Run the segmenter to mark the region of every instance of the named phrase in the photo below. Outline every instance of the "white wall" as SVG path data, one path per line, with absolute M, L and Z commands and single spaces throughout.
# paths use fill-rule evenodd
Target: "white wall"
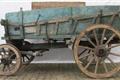
M 106 5 L 104 6 L 111 5 L 115 5 L 113 6 L 118 5 L 120 5 L 120 0 L 85 0 L 87 6 L 93 6 L 100 5 L 98 6 Z

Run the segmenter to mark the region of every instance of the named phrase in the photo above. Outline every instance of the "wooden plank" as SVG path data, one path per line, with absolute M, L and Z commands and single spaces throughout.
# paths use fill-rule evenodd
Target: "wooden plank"
M 49 8 L 62 7 L 78 7 L 85 6 L 85 2 L 32 2 L 32 9 L 38 9 L 45 8 Z
M 71 18 L 79 21 L 90 19 L 91 19 L 97 16 L 97 15 L 87 17 L 81 18 L 80 15 L 78 15 L 71 17 L 72 16 L 67 16 L 62 18 L 54 19 L 47 21 L 43 20 L 39 21 L 36 25 L 36 22 L 26 23 L 25 22 L 24 27 L 27 27 L 34 26 L 42 24 L 46 24 L 46 22 L 50 24 L 55 24 L 57 22 L 61 23 L 66 22 L 68 22 Z M 108 17 L 113 15 L 114 13 L 112 11 L 111 13 L 107 14 L 109 13 L 103 13 L 105 14 L 101 16 L 105 17 Z M 12 22 L 9 22 L 9 25 L 14 26 L 18 26 L 20 25 Z

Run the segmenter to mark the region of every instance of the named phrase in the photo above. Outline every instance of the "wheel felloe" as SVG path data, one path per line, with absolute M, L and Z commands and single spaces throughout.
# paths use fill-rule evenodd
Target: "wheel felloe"
M 12 75 L 16 73 L 19 69 L 21 65 L 21 56 L 19 50 L 14 46 L 10 44 L 2 44 L 4 45 L 0 45 L 0 75 Z
M 114 46 L 110 45 L 113 41 L 115 39 L 119 39 L 120 41 L 120 36 L 119 32 L 114 29 L 110 26 L 101 24 L 95 24 L 97 25 L 93 25 L 89 27 L 84 31 L 80 33 L 78 37 L 76 39 L 74 46 L 74 57 L 76 62 L 78 66 L 81 70 L 84 73 L 88 76 L 94 78 L 101 78 L 110 77 L 115 74 L 115 73 L 119 71 L 120 67 L 119 65 L 118 67 L 118 63 L 115 62 L 113 58 L 110 57 L 113 56 L 120 57 L 120 54 L 118 53 L 116 53 L 112 52 L 112 49 L 116 47 L 120 46 L 120 45 L 118 45 Z M 82 55 L 79 55 L 79 54 L 81 51 L 81 49 L 89 50 L 91 52 L 87 53 L 82 53 Z M 83 38 L 87 39 L 85 41 L 87 40 L 88 44 L 88 46 L 80 43 L 83 42 Z M 90 44 L 91 46 L 91 47 L 89 46 Z

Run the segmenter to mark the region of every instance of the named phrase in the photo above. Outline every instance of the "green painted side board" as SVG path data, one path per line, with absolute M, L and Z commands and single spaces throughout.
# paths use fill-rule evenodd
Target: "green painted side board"
M 49 38 L 58 39 L 71 38 L 73 36 L 77 35 L 89 25 L 93 23 L 94 19 L 93 18 L 99 14 L 102 9 L 102 14 L 105 15 L 110 15 L 112 14 L 120 11 L 120 7 L 118 6 L 90 6 L 88 7 L 79 7 L 61 8 L 55 8 L 39 9 L 35 10 L 27 11 L 16 12 L 6 13 L 6 19 L 7 19 L 9 24 L 8 28 L 9 36 L 11 39 L 20 39 L 24 38 L 29 39 L 38 39 L 45 38 L 45 39 L 49 37 Z M 47 34 L 46 31 L 46 24 L 39 24 L 35 26 L 24 27 L 24 37 L 20 35 L 22 35 L 23 34 L 21 30 L 22 25 L 23 25 L 35 22 L 37 21 L 39 14 L 40 16 L 38 22 L 42 21 L 46 21 L 46 23 L 51 20 L 57 19 L 58 20 L 68 16 L 72 18 L 73 19 L 70 19 L 66 22 L 64 22 L 57 24 L 58 23 L 47 24 Z M 118 29 L 120 28 L 119 26 L 120 24 L 120 19 L 117 17 L 113 23 L 113 26 Z M 109 23 L 111 16 L 107 17 L 104 16 L 102 19 L 102 23 Z M 78 23 L 76 23 L 75 18 L 73 18 L 75 16 L 79 16 L 80 19 L 84 19 L 82 20 L 78 21 Z M 76 28 L 74 32 L 74 26 L 76 24 Z M 10 24 L 18 24 L 16 25 L 12 25 Z M 23 14 L 23 19 L 22 17 Z M 87 19 L 84 18 L 89 18 Z M 18 29 L 19 28 L 21 29 Z

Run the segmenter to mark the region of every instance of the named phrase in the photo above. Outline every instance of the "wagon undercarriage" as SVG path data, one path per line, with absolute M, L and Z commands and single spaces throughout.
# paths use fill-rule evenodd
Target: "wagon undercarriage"
M 105 7 L 101 7 L 99 6 L 97 7 L 92 7 L 70 8 L 63 8 L 47 9 L 28 11 L 25 12 L 21 10 L 20 12 L 14 13 L 8 13 L 6 16 L 6 20 L 1 20 L 1 24 L 5 26 L 5 37 L 7 44 L 0 45 L 0 61 L 1 59 L 0 75 L 11 75 L 15 73 L 19 69 L 21 64 L 23 63 L 27 63 L 28 64 L 33 60 L 36 55 L 41 55 L 40 53 L 47 51 L 52 48 L 62 48 L 69 47 L 73 50 L 74 58 L 80 70 L 88 76 L 94 78 L 103 78 L 112 76 L 114 74 L 119 71 L 120 67 L 119 62 L 114 61 L 114 59 L 110 57 L 113 56 L 120 57 L 120 54 L 116 51 L 117 53 L 112 52 L 114 48 L 119 47 L 120 37 L 119 27 L 120 23 L 119 8 L 118 6 Z M 45 41 L 45 43 L 36 43 L 38 44 L 27 42 L 29 41 L 25 41 L 25 39 L 35 39 L 39 40 L 41 39 Z M 21 53 L 25 51 L 30 51 L 33 53 Z M 109 66 L 113 66 L 110 69 Z M 24 59 L 26 58 L 27 60 Z

